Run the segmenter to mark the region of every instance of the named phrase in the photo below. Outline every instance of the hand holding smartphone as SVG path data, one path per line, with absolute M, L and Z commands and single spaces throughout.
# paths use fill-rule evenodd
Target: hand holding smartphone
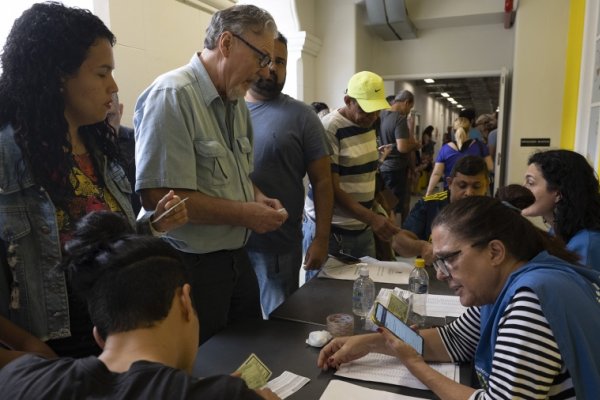
M 376 325 L 385 327 L 393 333 L 397 337 L 412 347 L 421 355 L 423 354 L 424 339 L 418 333 L 413 330 L 395 315 L 392 313 L 380 303 L 375 303 L 375 309 L 372 318 L 373 321 Z

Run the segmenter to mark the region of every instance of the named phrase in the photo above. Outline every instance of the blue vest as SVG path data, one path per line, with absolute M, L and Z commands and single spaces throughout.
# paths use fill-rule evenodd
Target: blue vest
M 539 298 L 542 310 L 550 325 L 563 360 L 571 376 L 577 397 L 583 399 L 597 399 L 600 393 L 600 341 L 597 337 L 600 333 L 600 273 L 595 270 L 574 266 L 543 251 L 528 263 L 511 274 L 495 303 L 481 307 L 481 328 L 480 339 L 475 356 L 475 368 L 483 387 L 487 389 L 498 332 L 498 325 L 507 306 L 519 288 L 527 287 L 534 291 Z

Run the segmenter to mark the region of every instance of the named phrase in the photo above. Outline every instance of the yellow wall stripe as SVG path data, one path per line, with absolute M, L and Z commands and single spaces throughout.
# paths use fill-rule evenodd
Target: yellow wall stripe
M 566 55 L 566 69 L 563 105 L 563 110 L 560 147 L 566 149 L 574 149 L 577 118 L 579 87 L 582 50 L 583 34 L 585 14 L 585 0 L 570 0 L 570 7 L 568 41 Z

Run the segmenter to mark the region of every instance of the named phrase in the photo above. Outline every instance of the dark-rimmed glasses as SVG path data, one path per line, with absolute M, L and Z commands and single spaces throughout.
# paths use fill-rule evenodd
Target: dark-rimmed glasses
M 271 58 L 269 54 L 263 52 L 253 45 L 244 39 L 244 38 L 237 34 L 232 32 L 232 35 L 240 40 L 246 45 L 253 50 L 259 55 L 259 66 L 260 68 L 264 68 L 268 66 L 271 62 Z
M 447 260 L 451 259 L 459 255 L 462 251 L 461 249 L 456 251 L 452 252 L 440 257 L 438 257 L 432 262 L 433 266 L 436 271 L 441 273 L 445 277 L 451 277 L 450 266 Z
M 462 249 L 455 251 L 446 254 L 442 256 L 438 256 L 432 263 L 433 266 L 436 271 L 441 273 L 445 277 L 451 278 L 451 274 L 450 272 L 451 266 L 449 261 L 459 255 L 462 251 Z M 470 247 L 476 247 L 480 246 L 489 242 L 491 240 L 480 240 L 470 245 Z

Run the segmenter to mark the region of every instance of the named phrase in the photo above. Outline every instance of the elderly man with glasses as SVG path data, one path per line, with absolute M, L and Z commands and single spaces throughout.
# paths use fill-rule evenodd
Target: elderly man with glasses
M 202 328 L 200 339 L 201 344 L 228 323 L 244 318 L 261 318 L 258 283 L 244 247 L 251 232 L 263 233 L 276 230 L 286 221 L 287 213 L 279 200 L 265 196 L 249 177 L 253 164 L 253 132 L 248 109 L 242 97 L 257 78 L 268 78 L 277 27 L 270 13 L 252 5 L 237 5 L 214 14 L 207 29 L 203 50 L 193 55 L 189 64 L 160 76 L 140 96 L 136 105 L 134 119 L 136 138 L 136 189 L 141 195 L 144 208 L 152 209 L 163 194 L 175 188 L 180 196 L 189 198 L 187 204 L 189 224 L 165 235 L 165 239 L 179 251 L 187 266 L 193 289 L 193 296 Z

